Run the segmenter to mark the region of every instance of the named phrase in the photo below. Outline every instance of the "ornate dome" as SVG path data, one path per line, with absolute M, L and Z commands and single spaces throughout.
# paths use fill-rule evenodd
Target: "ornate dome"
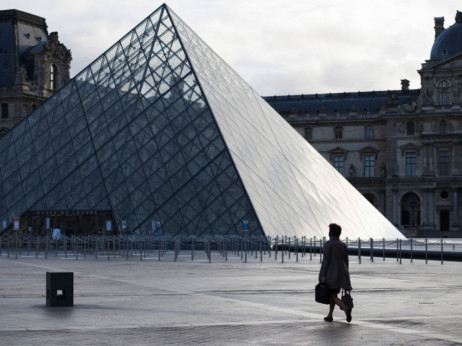
M 448 58 L 454 55 L 462 52 L 462 12 L 458 11 L 455 18 L 456 22 L 451 26 L 441 32 L 436 38 L 431 51 L 431 55 L 430 60 L 443 60 Z

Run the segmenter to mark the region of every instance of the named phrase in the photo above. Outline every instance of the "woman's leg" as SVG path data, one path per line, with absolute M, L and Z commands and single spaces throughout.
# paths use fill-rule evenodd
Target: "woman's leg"
M 330 302 L 329 311 L 328 315 L 324 318 L 326 321 L 332 321 L 333 317 L 333 312 L 336 304 L 335 299 L 337 296 L 335 294 L 331 294 L 330 297 Z
M 339 299 L 337 295 L 331 295 L 331 306 L 332 304 L 332 298 L 333 296 L 334 304 L 338 305 L 341 310 L 345 311 L 346 314 L 347 309 L 345 305 L 341 299 Z

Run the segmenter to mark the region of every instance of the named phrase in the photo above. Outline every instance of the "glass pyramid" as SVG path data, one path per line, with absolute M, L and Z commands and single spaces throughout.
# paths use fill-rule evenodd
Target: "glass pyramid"
M 110 214 L 117 230 L 131 234 L 145 234 L 153 231 L 153 221 L 161 224 L 163 235 L 170 237 L 178 235 L 229 235 L 242 234 L 244 219 L 251 235 L 325 236 L 328 224 L 335 221 L 344 227 L 343 237 L 403 238 L 401 233 L 384 217 L 300 136 L 166 5 L 162 5 L 2 138 L 0 142 L 0 218 L 11 222 L 14 217 L 36 212 L 50 213 L 76 211 Z

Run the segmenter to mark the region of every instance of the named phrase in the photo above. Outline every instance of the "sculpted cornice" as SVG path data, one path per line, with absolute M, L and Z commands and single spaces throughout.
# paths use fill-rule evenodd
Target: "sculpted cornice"
M 72 55 L 70 50 L 65 47 L 63 43 L 52 41 L 47 41 L 43 48 L 43 52 L 48 53 L 53 57 L 66 61 L 71 61 L 72 59 Z
M 343 156 L 345 161 L 347 159 L 348 151 L 339 147 L 337 147 L 333 149 L 329 151 L 328 150 L 329 156 L 329 158 L 332 162 L 333 157 L 336 156 Z
M 375 159 L 379 158 L 378 157 L 379 150 L 370 146 L 366 146 L 366 147 L 360 150 L 359 151 L 360 155 L 360 159 L 363 160 L 363 157 L 366 155 L 371 154 L 375 155 Z
M 400 151 L 401 149 L 401 154 L 403 158 L 405 153 L 406 152 L 415 151 L 419 157 L 421 146 L 419 146 L 414 143 L 408 143 L 404 145 L 399 147 Z
M 458 67 L 462 68 L 462 53 L 453 56 L 445 60 L 438 62 L 427 61 L 427 62 L 419 72 L 418 70 L 419 74 L 420 72 L 424 73 L 433 71 L 433 70 L 449 68 Z
M 1 11 L 0 15 L 0 19 L 1 21 L 11 19 L 21 22 L 34 25 L 37 26 L 42 27 L 46 30 L 47 29 L 47 25 L 45 19 L 41 17 L 28 13 L 17 10 L 4 10 L 6 11 Z

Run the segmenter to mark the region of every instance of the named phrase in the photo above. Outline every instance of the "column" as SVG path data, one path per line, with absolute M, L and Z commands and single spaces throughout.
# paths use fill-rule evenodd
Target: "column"
M 456 189 L 453 193 L 453 223 L 451 227 L 451 231 L 460 231 L 459 221 L 458 208 L 458 192 Z

